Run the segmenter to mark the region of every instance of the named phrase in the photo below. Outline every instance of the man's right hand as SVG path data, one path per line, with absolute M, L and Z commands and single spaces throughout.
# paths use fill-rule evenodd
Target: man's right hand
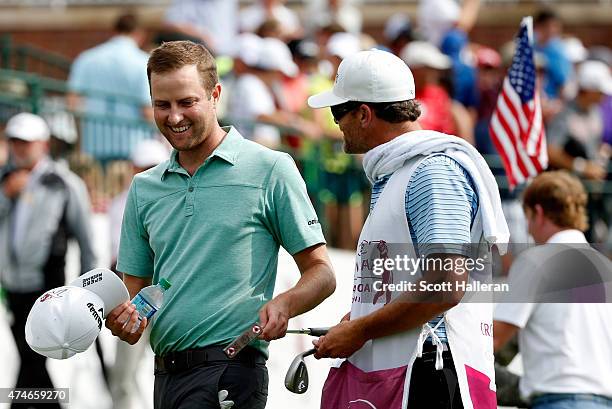
M 30 172 L 24 169 L 20 169 L 10 173 L 4 180 L 3 185 L 3 189 L 5 196 L 11 199 L 18 197 L 25 188 L 28 182 L 30 176 Z
M 133 305 L 129 300 L 113 309 L 107 317 L 106 320 L 105 325 L 113 334 L 129 344 L 134 345 L 140 338 L 148 323 L 146 317 L 142 320 L 136 332 L 131 332 L 131 330 L 136 324 L 138 317 L 138 313 Z

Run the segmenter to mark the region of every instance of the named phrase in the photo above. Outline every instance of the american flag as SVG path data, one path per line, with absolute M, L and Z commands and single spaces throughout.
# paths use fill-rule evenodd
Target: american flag
M 538 174 L 548 166 L 548 161 L 545 132 L 542 115 L 539 92 L 536 86 L 536 71 L 534 61 L 532 18 L 528 16 L 522 20 L 519 32 L 515 40 L 516 50 L 508 73 L 504 80 L 502 90 L 498 98 L 496 107 L 489 125 L 489 130 L 494 144 L 502 159 L 510 187 L 526 182 L 529 178 Z

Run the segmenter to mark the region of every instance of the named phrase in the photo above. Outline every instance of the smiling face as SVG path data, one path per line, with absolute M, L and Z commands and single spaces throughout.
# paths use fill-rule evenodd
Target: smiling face
M 201 148 L 211 134 L 217 122 L 216 113 L 216 104 L 219 98 L 221 90 L 220 84 L 216 84 L 211 91 L 207 91 L 204 87 L 196 65 L 186 65 L 181 68 L 172 71 L 160 73 L 151 72 L 151 92 L 153 104 L 155 122 L 160 131 L 174 148 L 178 151 L 193 151 Z

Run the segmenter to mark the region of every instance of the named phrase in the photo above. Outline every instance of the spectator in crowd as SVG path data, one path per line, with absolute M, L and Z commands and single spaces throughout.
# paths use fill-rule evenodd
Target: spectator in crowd
M 38 296 L 48 290 L 65 284 L 65 261 L 68 239 L 76 238 L 80 249 L 80 269 L 85 272 L 95 267 L 96 260 L 93 252 L 90 209 L 86 188 L 82 181 L 66 167 L 53 162 L 47 155 L 50 131 L 42 117 L 28 113 L 20 113 L 9 119 L 5 131 L 10 150 L 10 162 L 0 173 L 0 258 L 1 284 L 5 291 L 8 308 L 13 316 L 11 328 L 21 361 L 16 388 L 53 388 L 45 366 L 46 358 L 31 350 L 26 342 L 24 329 L 28 313 Z M 51 405 L 39 406 L 60 408 L 56 401 Z M 33 403 L 30 408 L 39 407 Z
M 604 158 L 610 158 L 612 151 L 612 95 L 606 95 L 601 105 L 603 121 L 604 121 L 603 138 L 604 144 L 602 154 Z M 590 55 L 590 59 L 600 61 L 606 64 L 611 71 L 612 69 L 612 51 L 608 47 L 600 46 L 592 47 L 589 51 Z M 611 233 L 612 235 L 612 228 Z
M 266 20 L 273 19 L 277 21 L 281 24 L 281 30 L 283 39 L 288 40 L 300 37 L 302 30 L 301 23 L 296 13 L 285 5 L 285 0 L 257 0 L 254 4 L 240 11 L 239 18 L 239 27 L 241 32 L 255 32 Z
M 173 0 L 165 14 L 162 38 L 167 41 L 178 40 L 178 37 L 169 37 L 173 32 L 200 41 L 215 54 L 220 55 L 230 54 L 238 31 L 238 0 Z
M 477 103 L 476 67 L 473 62 L 473 57 L 469 45 L 469 34 L 476 22 L 480 6 L 480 0 L 465 0 L 460 7 L 455 0 L 420 0 L 418 13 L 420 32 L 426 39 L 437 47 L 452 60 L 452 98 L 458 101 L 471 111 L 471 114 L 475 120 L 475 110 Z
M 413 30 L 408 15 L 397 13 L 390 16 L 386 22 L 383 34 L 384 36 L 386 48 L 395 55 L 399 56 L 402 49 L 410 42 L 414 40 Z
M 475 128 L 475 147 L 483 154 L 496 154 L 497 152 L 492 142 L 489 132 L 489 123 L 495 109 L 504 78 L 501 55 L 495 50 L 491 48 L 482 46 L 478 48 L 475 53 L 478 70 L 478 78 L 477 85 L 479 102 L 477 112 L 477 120 Z
M 360 159 L 354 158 L 343 152 L 342 133 L 338 128 L 329 109 L 312 111 L 313 118 L 323 129 L 326 136 L 318 145 L 318 155 L 320 166 L 320 175 L 318 198 L 324 206 L 327 221 L 326 234 L 330 241 L 340 248 L 352 249 L 358 238 L 359 232 L 363 224 L 363 191 L 366 184 L 360 164 Z M 312 82 L 310 90 L 311 95 L 327 90 L 333 85 L 333 80 L 336 76 L 338 68 L 343 59 L 349 56 L 361 51 L 360 39 L 354 35 L 343 31 L 332 35 L 326 45 L 327 59 L 332 65 L 331 75 L 325 78 L 320 78 Z
M 124 14 L 118 18 L 114 26 L 116 35 L 106 42 L 83 52 L 75 60 L 71 68 L 68 83 L 71 93 L 68 97 L 68 104 L 73 110 L 95 115 L 111 115 L 115 118 L 120 118 L 118 123 L 103 119 L 87 118 L 81 123 L 81 147 L 82 151 L 103 162 L 119 159 L 128 159 L 132 148 L 139 140 L 149 137 L 151 132 L 147 123 L 137 123 L 143 120 L 152 121 L 152 111 L 146 72 L 147 53 L 140 49 L 146 40 L 146 32 L 140 27 L 136 16 L 132 14 Z
M 282 83 L 287 107 L 290 112 L 301 113 L 307 108 L 306 103 L 309 93 L 310 82 L 312 77 L 318 74 L 318 62 L 319 48 L 313 41 L 305 39 L 297 39 L 291 41 L 288 45 L 298 69 L 298 74 L 294 77 L 289 77 L 285 76 Z
M 282 41 L 284 38 L 283 28 L 280 22 L 274 18 L 270 18 L 266 20 L 256 29 L 255 34 L 262 38 L 276 38 Z
M 320 27 L 327 26 L 333 23 L 337 23 L 346 31 L 357 36 L 361 33 L 363 16 L 359 8 L 355 5 L 353 0 L 313 0 L 308 2 L 306 10 L 306 16 L 316 16 L 316 18 L 306 18 L 305 20 L 308 24 L 307 28 L 309 32 L 314 33 Z
M 604 125 L 601 108 L 601 104 L 605 95 L 612 95 L 612 78 L 609 67 L 601 61 L 586 61 L 579 66 L 577 73 L 578 93 L 574 100 L 567 103 L 565 109 L 549 122 L 547 129 L 549 160 L 551 168 L 570 170 L 584 178 L 597 181 L 601 181 L 606 179 L 609 160 L 609 152 L 608 145 L 604 143 L 603 134 Z M 610 214 L 606 206 L 607 197 L 599 195 L 591 196 L 588 208 L 590 222 L 590 227 L 587 233 L 587 238 L 592 241 L 601 241 L 607 233 L 606 228 L 609 224 Z
M 578 65 L 586 60 L 588 56 L 588 51 L 584 46 L 581 40 L 576 37 L 571 36 L 561 39 L 564 53 L 571 64 L 572 70 L 572 76 L 568 80 L 566 84 L 563 88 L 561 97 L 565 100 L 571 100 L 576 96 L 577 90 L 577 84 L 575 74 Z
M 421 107 L 421 115 L 418 120 L 423 129 L 432 130 L 458 136 L 473 144 L 474 140 L 473 133 L 473 122 L 468 112 L 459 102 L 453 101 L 445 88 L 440 85 L 440 80 L 445 70 L 450 70 L 452 63 L 450 58 L 443 54 L 431 43 L 419 41 L 415 41 L 408 44 L 402 51 L 400 55 L 403 60 L 411 69 L 413 73 L 417 91 L 416 97 Z
M 572 409 L 585 408 L 600 409 L 612 407 L 612 370 L 609 364 L 612 360 L 612 329 L 609 324 L 609 318 L 612 314 L 612 305 L 608 303 L 559 303 L 507 302 L 498 304 L 494 313 L 494 346 L 497 351 L 515 334 L 519 334 L 519 348 L 522 355 L 524 374 L 519 384 L 521 396 L 535 409 L 548 409 L 557 408 Z M 565 171 L 544 172 L 536 177 L 524 192 L 523 203 L 528 222 L 529 231 L 536 243 L 548 245 L 530 249 L 522 253 L 512 266 L 509 275 L 509 288 L 535 287 L 542 277 L 539 268 L 553 250 L 551 246 L 562 244 L 569 246 L 588 246 L 584 232 L 588 224 L 586 211 L 587 195 L 580 181 Z M 582 271 L 575 271 L 579 276 Z
M 298 75 L 298 69 L 286 44 L 276 38 L 265 38 L 244 43 L 244 54 L 251 53 L 253 59 L 248 58 L 247 64 L 251 66 L 251 70 L 241 75 L 234 85 L 228 103 L 228 115 L 235 121 L 237 126 L 247 139 L 251 139 L 266 146 L 274 148 L 279 146 L 281 141 L 281 133 L 278 127 L 294 130 L 308 137 L 315 138 L 320 135 L 320 128 L 313 123 L 305 120 L 298 115 L 288 111 L 283 99 L 281 84 L 283 76 L 294 76 Z M 266 124 L 254 124 L 257 120 Z M 257 49 L 258 53 L 252 53 L 253 49 Z
M 587 61 L 580 65 L 577 72 L 578 92 L 574 100 L 567 103 L 565 109 L 552 119 L 547 128 L 547 135 L 549 143 L 549 151 L 550 165 L 557 168 L 570 170 L 588 179 L 601 180 L 606 176 L 605 168 L 608 164 L 601 161 L 600 150 L 603 139 L 603 122 L 600 105 L 605 95 L 612 95 L 612 78 L 609 67 L 599 61 Z
M 549 98 L 560 98 L 563 94 L 563 89 L 571 78 L 573 74 L 572 65 L 565 52 L 565 49 L 560 37 L 562 32 L 562 23 L 557 14 L 550 9 L 543 9 L 538 12 L 534 19 L 534 31 L 535 47 L 536 51 L 543 53 L 547 61 L 547 69 L 545 79 L 544 90 Z
M 133 407 L 133 399 L 139 395 L 140 387 L 138 383 L 138 367 L 148 347 L 148 330 L 145 337 L 132 346 L 124 342 L 117 342 L 116 349 L 115 362 L 110 372 L 110 390 L 113 397 L 113 409 L 129 409 Z M 131 154 L 132 176 L 145 171 L 161 163 L 169 158 L 170 152 L 164 143 L 154 139 L 140 141 L 135 147 Z M 108 210 L 110 233 L 110 239 L 111 269 L 121 276 L 116 270 L 116 265 L 122 221 L 128 194 L 128 189 L 126 189 L 113 199 Z

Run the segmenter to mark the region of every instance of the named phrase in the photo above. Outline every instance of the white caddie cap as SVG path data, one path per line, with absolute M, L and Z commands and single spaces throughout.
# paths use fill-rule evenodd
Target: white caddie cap
M 123 281 L 114 273 L 108 269 L 104 268 L 96 268 L 80 276 L 76 279 L 69 283 L 69 286 L 80 287 L 92 292 L 96 294 L 103 301 L 104 307 L 103 319 L 117 306 L 129 300 L 129 293 Z
M 332 89 L 309 97 L 308 104 L 311 108 L 320 108 L 337 105 L 350 101 L 370 102 L 374 103 L 381 102 L 395 102 L 415 99 L 415 85 L 412 73 L 406 64 L 399 58 L 391 53 L 376 49 L 359 52 L 348 57 L 340 63 L 334 84 Z
M 49 358 L 58 359 L 65 359 L 88 349 L 98 336 L 103 324 L 104 304 L 101 298 L 94 293 L 79 287 L 63 286 L 48 291 L 38 298 L 31 309 L 26 322 L 25 331 L 26 341 L 32 350 Z
M 339 32 L 333 34 L 329 39 L 326 46 L 328 54 L 339 57 L 340 59 L 344 59 L 351 55 L 355 54 L 361 50 L 361 46 L 360 39 L 356 36 L 352 34 L 344 32 Z
M 265 70 L 270 70 L 279 71 L 289 77 L 295 77 L 299 71 L 298 66 L 294 63 L 291 52 L 287 45 L 281 40 L 274 38 L 265 38 L 261 40 L 259 52 L 259 56 L 257 64 L 257 68 Z
M 49 127 L 43 118 L 34 114 L 26 112 L 22 112 L 10 118 L 6 124 L 5 135 L 10 139 L 17 139 L 29 142 L 38 141 L 47 141 L 50 137 L 50 131 Z
M 582 63 L 577 70 L 577 81 L 580 89 L 592 91 L 598 91 L 608 95 L 612 95 L 612 76 L 610 72 L 610 68 L 604 63 L 600 61 L 589 60 Z
M 408 44 L 401 50 L 400 55 L 401 59 L 410 67 L 428 67 L 440 70 L 450 69 L 452 63 L 451 59 L 440 51 L 436 46 L 428 42 L 420 41 L 413 41 Z

